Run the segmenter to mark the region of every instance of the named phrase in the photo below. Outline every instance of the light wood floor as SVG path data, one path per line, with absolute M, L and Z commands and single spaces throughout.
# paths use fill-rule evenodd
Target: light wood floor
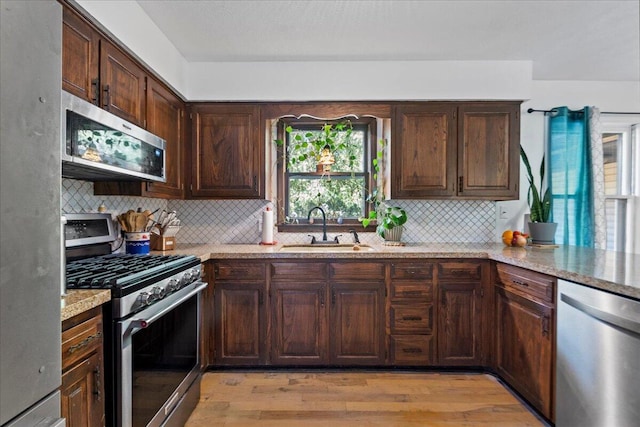
M 203 376 L 200 401 L 185 427 L 237 426 L 322 427 L 399 426 L 540 426 L 544 425 L 492 376 L 480 374 L 456 374 L 401 372 L 209 372 Z

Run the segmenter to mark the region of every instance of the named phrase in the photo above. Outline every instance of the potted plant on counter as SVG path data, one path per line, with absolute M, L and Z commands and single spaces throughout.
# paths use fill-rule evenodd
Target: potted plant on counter
M 381 169 L 381 164 L 384 164 L 384 157 L 386 141 L 382 138 L 379 142 L 380 149 L 372 163 L 374 171 L 373 178 L 377 185 L 367 198 L 367 202 L 372 203 L 372 208 L 367 217 L 357 219 L 366 227 L 373 221 L 377 222 L 376 232 L 388 242 L 391 244 L 400 244 L 404 225 L 408 221 L 408 216 L 405 210 L 398 206 L 389 206 L 384 199 L 384 184 L 382 179 L 378 179 L 378 175 Z
M 550 222 L 552 203 L 550 188 L 546 188 L 542 194 L 545 171 L 545 157 L 542 158 L 540 169 L 540 192 L 536 186 L 527 154 L 521 146 L 520 151 L 521 157 L 526 169 L 529 186 L 527 197 L 527 202 L 530 209 L 530 215 L 529 230 L 533 244 L 547 245 L 554 244 L 555 240 L 555 234 L 557 227 L 557 223 Z

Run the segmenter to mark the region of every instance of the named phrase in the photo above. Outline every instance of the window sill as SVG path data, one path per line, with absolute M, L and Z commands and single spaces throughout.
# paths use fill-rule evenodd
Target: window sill
M 334 222 L 332 223 L 327 223 L 327 232 L 341 232 L 348 234 L 350 230 L 354 230 L 358 233 L 367 233 L 376 231 L 376 226 L 375 222 L 364 228 L 360 222 L 338 224 Z M 278 232 L 301 233 L 322 233 L 322 222 L 311 224 L 278 224 L 277 227 Z

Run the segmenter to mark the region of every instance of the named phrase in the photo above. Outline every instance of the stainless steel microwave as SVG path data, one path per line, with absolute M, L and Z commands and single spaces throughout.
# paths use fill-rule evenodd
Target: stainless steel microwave
M 165 182 L 165 140 L 90 103 L 65 91 L 62 91 L 62 177 L 98 181 L 111 180 L 126 181 L 148 181 Z

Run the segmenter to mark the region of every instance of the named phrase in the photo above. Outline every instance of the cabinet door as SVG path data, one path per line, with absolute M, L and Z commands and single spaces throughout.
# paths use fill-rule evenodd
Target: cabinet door
M 257 283 L 217 282 L 215 286 L 215 339 L 214 350 L 216 363 L 223 365 L 260 365 L 266 362 L 266 334 L 265 283 Z
M 522 297 L 496 286 L 496 340 L 495 355 L 496 371 L 515 389 L 519 392 L 535 407 L 543 413 L 547 418 L 551 418 L 552 412 L 554 364 L 553 355 L 553 309 L 544 305 Z
M 199 105 L 194 107 L 192 130 L 192 177 L 191 196 L 195 198 L 263 198 L 264 150 L 259 133 L 259 110 L 257 106 L 235 105 L 218 105 Z
M 276 364 L 306 365 L 311 364 L 326 364 L 328 357 L 327 312 L 326 305 L 326 287 L 325 283 L 272 282 L 271 287 L 272 296 L 271 300 L 272 322 L 271 330 L 272 338 L 271 363 Z
M 102 364 L 101 353 L 95 353 L 78 363 L 62 375 L 61 398 L 61 412 L 66 421 L 67 427 L 93 427 L 105 425 L 104 408 L 104 387 L 102 375 Z
M 458 134 L 459 138 L 458 155 L 458 166 L 459 182 L 458 195 L 466 198 L 471 197 L 481 197 L 496 199 L 518 199 L 519 161 L 519 103 L 483 103 L 479 104 L 463 104 L 459 107 Z
M 396 107 L 393 122 L 394 132 L 391 156 L 391 184 L 391 198 L 407 198 L 405 199 L 432 197 L 447 198 L 455 195 L 456 167 L 456 116 L 457 106 L 448 104 L 432 104 L 428 105 L 409 105 Z
M 68 7 L 63 7 L 62 49 L 62 89 L 90 102 L 97 103 L 98 79 L 99 70 L 98 66 L 99 54 L 99 37 L 97 32 L 87 23 Z
M 448 366 L 476 366 L 481 365 L 483 361 L 481 348 L 482 338 L 481 282 L 468 282 L 466 283 L 440 283 L 438 287 L 438 298 L 440 302 L 437 331 L 437 342 L 438 364 Z
M 147 196 L 155 196 L 171 198 L 183 198 L 184 186 L 183 182 L 184 146 L 184 103 L 156 81 L 148 78 L 146 109 L 146 121 L 148 131 L 166 140 L 165 159 L 165 167 L 166 183 L 146 183 Z
M 146 74 L 137 64 L 112 44 L 103 39 L 100 43 L 100 92 L 101 106 L 112 113 L 141 127 L 145 128 L 145 96 Z
M 353 283 L 335 283 L 330 285 L 331 307 L 330 323 L 332 327 L 330 341 L 331 363 L 341 365 L 375 365 L 384 363 L 385 359 L 384 347 L 385 343 L 384 299 L 385 291 L 383 282 Z

